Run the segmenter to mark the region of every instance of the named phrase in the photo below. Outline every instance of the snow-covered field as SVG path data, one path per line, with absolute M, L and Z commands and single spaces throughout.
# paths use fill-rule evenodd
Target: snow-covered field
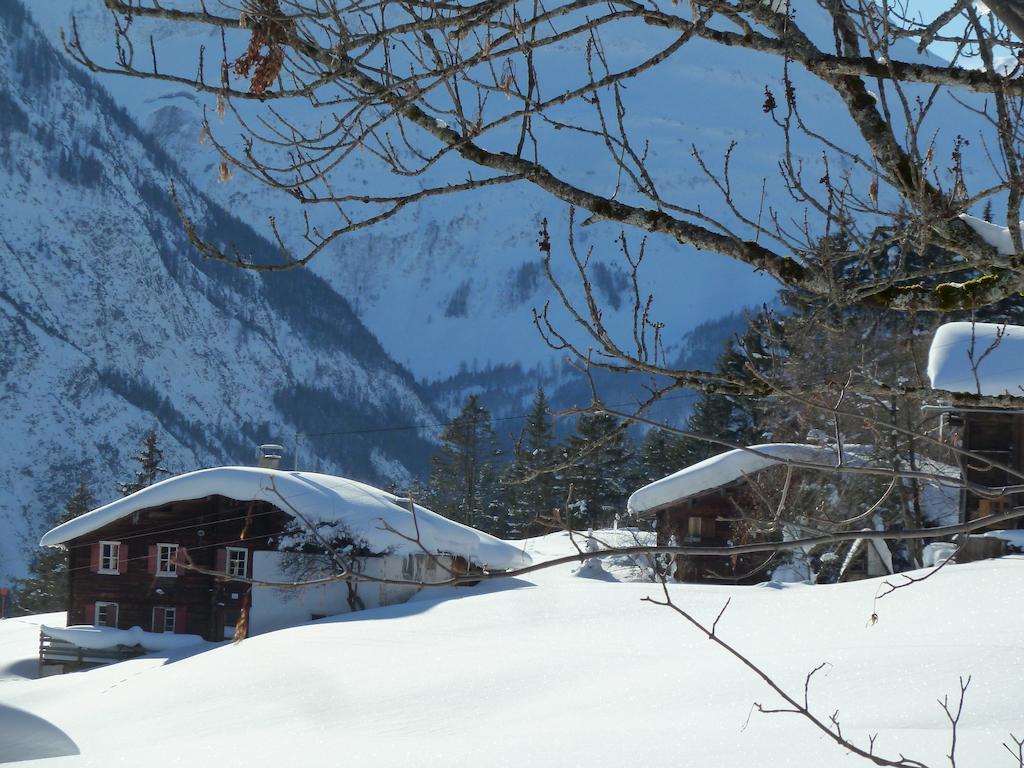
M 10 679 L 36 651 L 37 619 L 0 621 L 0 702 L 0 763 L 30 731 L 47 734 L 34 743 L 80 754 L 31 762 L 33 766 L 173 766 L 180 765 L 289 766 L 485 764 L 491 766 L 849 766 L 869 764 L 841 750 L 797 716 L 751 714 L 753 701 L 772 707 L 781 703 L 757 677 L 667 609 L 641 601 L 659 586 L 616 581 L 601 570 L 583 578 L 568 566 L 464 590 L 426 593 L 412 603 L 325 620 L 196 653 L 146 657 L 85 673 L 36 680 Z M 758 662 L 786 688 L 801 697 L 806 673 L 827 661 L 810 688 L 810 708 L 824 718 L 837 709 L 844 734 L 863 744 L 877 731 L 876 753 L 895 759 L 901 754 L 933 766 L 948 765 L 949 727 L 936 700 L 949 692 L 955 704 L 961 675 L 972 675 L 960 727 L 957 766 L 1016 766 L 1002 746 L 1012 732 L 1024 736 L 1024 618 L 1018 598 L 1024 591 L 1024 559 L 1007 559 L 946 568 L 922 583 L 897 591 L 877 604 L 878 622 L 870 623 L 877 580 L 830 586 L 672 586 L 673 599 L 702 619 L 712 620 L 729 597 L 733 600 L 718 626 L 719 635 Z M 525 543 L 535 560 L 569 551 L 563 534 Z

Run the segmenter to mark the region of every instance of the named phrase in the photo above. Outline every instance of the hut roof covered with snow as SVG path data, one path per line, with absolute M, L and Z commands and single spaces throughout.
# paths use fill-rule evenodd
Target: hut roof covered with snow
M 659 509 L 725 486 L 768 468 L 783 463 L 791 462 L 824 466 L 834 466 L 838 463 L 836 449 L 824 446 L 803 444 L 772 443 L 731 450 L 709 458 L 649 484 L 637 490 L 628 499 L 628 510 L 637 515 L 651 514 Z
M 1024 326 L 986 323 L 954 322 L 941 325 L 934 335 L 928 358 L 928 373 L 932 387 L 943 390 L 989 396 L 1010 395 L 1024 396 Z
M 238 501 L 264 501 L 308 525 L 326 523 L 342 525 L 354 538 L 363 540 L 371 550 L 382 553 L 409 554 L 423 551 L 414 540 L 418 529 L 420 545 L 431 553 L 459 555 L 477 565 L 493 569 L 510 569 L 530 564 L 530 557 L 518 547 L 477 530 L 448 519 L 415 504 L 415 516 L 410 510 L 410 503 L 390 493 L 353 480 L 315 473 L 248 467 L 220 467 L 192 472 L 167 479 L 64 523 L 45 534 L 39 544 L 46 546 L 56 546 L 89 533 L 141 510 L 212 496 L 221 496 Z

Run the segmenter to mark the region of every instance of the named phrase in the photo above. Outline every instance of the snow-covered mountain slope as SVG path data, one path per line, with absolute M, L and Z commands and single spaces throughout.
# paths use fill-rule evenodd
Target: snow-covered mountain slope
M 0 4 L 0 410 L 5 448 L 0 454 L 0 578 L 21 572 L 29 552 L 81 477 L 88 482 L 101 503 L 113 499 L 147 430 L 158 429 L 169 470 L 180 471 L 224 463 L 251 463 L 258 442 L 292 442 L 296 433 L 347 432 L 302 439 L 302 467 L 385 483 L 422 469 L 431 445 L 416 434 L 361 433 L 361 429 L 437 420 L 407 371 L 391 360 L 341 296 L 309 271 L 264 276 L 202 261 L 190 246 L 166 192 L 173 177 L 185 204 L 200 215 L 207 229 L 228 240 L 255 242 L 253 231 L 184 182 L 175 162 L 87 77 L 72 68 L 50 46 L 17 0 Z
M 419 378 L 433 380 L 494 365 L 518 365 L 529 369 L 552 358 L 531 324 L 531 310 L 554 296 L 540 267 L 536 241 L 541 219 L 551 219 L 553 244 L 564 253 L 567 207 L 526 185 L 511 185 L 426 202 L 374 229 L 346 238 L 312 263 L 345 296 L 387 349 Z M 729 221 L 729 211 L 690 153 L 695 144 L 715 169 L 732 141 L 738 142 L 732 160 L 734 202 L 753 216 L 767 205 L 800 219 L 778 178 L 777 164 L 783 144 L 779 130 L 762 111 L 766 85 L 781 99 L 782 63 L 760 54 L 694 41 L 622 91 L 635 146 L 649 142 L 650 165 L 665 196 Z M 287 241 L 297 243 L 303 230 L 300 206 L 287 195 L 269 190 L 238 172 L 230 184 L 217 184 L 217 156 L 212 148 L 198 143 L 201 110 L 208 109 L 218 138 L 236 148 L 238 128 L 230 114 L 224 124 L 217 121 L 213 102 L 173 86 L 108 75 L 103 82 L 124 106 L 179 156 L 195 182 L 216 199 L 256 223 L 273 213 Z M 775 284 L 740 264 L 656 237 L 650 239 L 642 285 L 657 292 L 653 316 L 666 323 L 665 340 L 670 348 L 701 321 L 768 299 Z M 537 123 L 542 158 L 567 179 L 598 190 L 614 190 L 617 173 L 602 143 Z M 614 328 L 627 333 L 630 323 L 626 267 L 614 241 L 618 228 L 597 224 L 580 229 L 580 248 L 595 246 L 595 286 L 607 309 L 605 320 Z M 110 61 L 113 47 L 110 15 L 97 0 L 49 0 L 33 3 L 32 11 L 54 39 L 75 13 L 82 38 L 98 60 Z M 805 121 L 843 146 L 862 147 L 839 100 L 798 68 L 791 71 Z M 637 62 L 667 43 L 676 33 L 637 23 L 604 28 L 604 45 L 612 69 Z M 213 67 L 211 51 L 220 51 L 220 39 L 197 24 L 158 34 L 155 41 L 162 68 L 193 72 L 199 46 L 206 44 L 208 66 Z M 586 76 L 585 52 L 568 42 L 537 54 L 548 96 L 566 81 Z M 334 176 L 337 189 L 381 191 L 392 188 L 385 168 L 368 156 L 358 157 Z M 938 98 L 927 133 L 936 128 L 937 150 L 943 157 L 963 124 L 953 100 L 945 93 Z M 793 6 L 812 35 L 830 41 L 832 26 L 814 2 L 799 0 Z M 819 170 L 820 146 L 796 137 L 796 159 Z M 274 105 L 302 124 L 318 119 L 305 102 Z M 421 183 L 437 182 L 442 172 L 461 181 L 467 170 L 445 167 Z M 593 123 L 595 116 L 578 105 L 562 116 Z M 228 34 L 231 57 L 246 43 L 243 33 Z M 137 18 L 133 27 L 142 42 L 153 27 Z M 242 102 L 234 105 L 248 118 L 262 107 Z M 563 261 L 558 274 L 571 284 L 571 271 Z M 851 167 L 832 167 L 834 176 Z
M 31 715 L 51 738 L 41 744 L 67 747 L 50 766 L 181 766 L 201 755 L 229 756 L 232 764 L 262 768 L 299 763 L 306 768 L 367 764 L 385 768 L 467 762 L 497 766 L 686 766 L 770 768 L 818 766 L 842 768 L 866 765 L 795 714 L 758 714 L 754 701 L 776 710 L 785 704 L 753 673 L 669 610 L 641 601 L 645 597 L 662 598 L 659 586 L 576 576 L 571 565 L 453 593 L 423 592 L 417 602 L 321 621 L 198 652 L 147 657 L 80 674 L 0 683 L 9 723 Z M 1024 590 L 1024 559 L 1006 559 L 950 567 L 877 603 L 878 580 L 826 586 L 768 584 L 754 587 L 671 585 L 672 598 L 702 621 L 711 623 L 730 599 L 716 631 L 802 702 L 806 675 L 823 664 L 809 686 L 810 709 L 826 722 L 836 712 L 844 735 L 866 749 L 873 734 L 875 753 L 897 761 L 900 754 L 934 768 L 948 764 L 951 730 L 937 698 L 958 702 L 960 677 L 971 677 L 957 734 L 957 766 L 1013 765 L 1001 745 L 1022 728 L 1024 617 L 1006 597 Z M 0 673 L 34 657 L 38 633 L 32 621 L 0 621 Z M 534 558 L 573 551 L 561 534 L 529 545 Z

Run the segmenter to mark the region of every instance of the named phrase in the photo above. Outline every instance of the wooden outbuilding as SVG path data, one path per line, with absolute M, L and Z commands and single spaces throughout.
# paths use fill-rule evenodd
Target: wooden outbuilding
M 934 388 L 961 394 L 950 402 L 928 405 L 928 409 L 941 411 L 941 439 L 948 444 L 980 456 L 982 460 L 958 457 L 964 478 L 968 483 L 997 489 L 996 496 L 983 497 L 966 490 L 961 494 L 961 521 L 969 521 L 1024 504 L 1024 493 L 997 493 L 1000 488 L 1024 485 L 1014 472 L 1024 474 L 1024 407 L 980 407 L 974 401 L 977 396 L 1024 395 L 1024 327 L 1002 324 L 957 322 L 940 326 L 936 332 L 929 351 L 928 374 Z M 1024 523 L 1020 519 L 999 524 L 998 528 L 1020 528 Z
M 836 453 L 833 449 L 815 445 L 793 444 L 764 444 L 724 452 L 640 488 L 629 497 L 628 506 L 630 513 L 640 518 L 654 518 L 658 545 L 724 546 L 741 542 L 743 536 L 741 523 L 755 508 L 756 502 L 751 493 L 749 481 L 752 477 L 790 461 L 825 466 L 836 465 Z M 675 556 L 670 558 L 674 578 L 679 581 L 710 581 L 739 583 L 764 580 L 762 572 L 751 572 L 765 556 L 709 556 Z

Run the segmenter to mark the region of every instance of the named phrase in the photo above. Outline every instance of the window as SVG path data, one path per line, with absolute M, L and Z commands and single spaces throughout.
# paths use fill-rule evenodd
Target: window
M 153 610 L 153 631 L 159 633 L 173 633 L 175 629 L 177 614 L 175 607 L 156 606 Z
M 403 562 L 403 579 L 411 581 L 422 581 L 423 575 L 423 570 L 425 557 L 422 555 L 408 554 Z
M 95 602 L 94 625 L 97 626 L 117 627 L 118 611 L 118 604 L 110 602 Z
M 248 576 L 247 561 L 248 563 L 248 550 L 244 548 L 227 547 L 226 550 L 226 573 L 231 576 L 235 576 L 244 578 Z
M 119 573 L 120 558 L 120 542 L 110 541 L 101 541 L 99 544 L 99 565 L 98 572 L 105 574 L 115 574 Z
M 688 517 L 687 542 L 699 542 L 705 536 L 710 537 L 714 535 L 714 520 L 697 516 Z
M 176 576 L 176 563 L 178 548 L 178 544 L 157 544 L 157 576 Z

